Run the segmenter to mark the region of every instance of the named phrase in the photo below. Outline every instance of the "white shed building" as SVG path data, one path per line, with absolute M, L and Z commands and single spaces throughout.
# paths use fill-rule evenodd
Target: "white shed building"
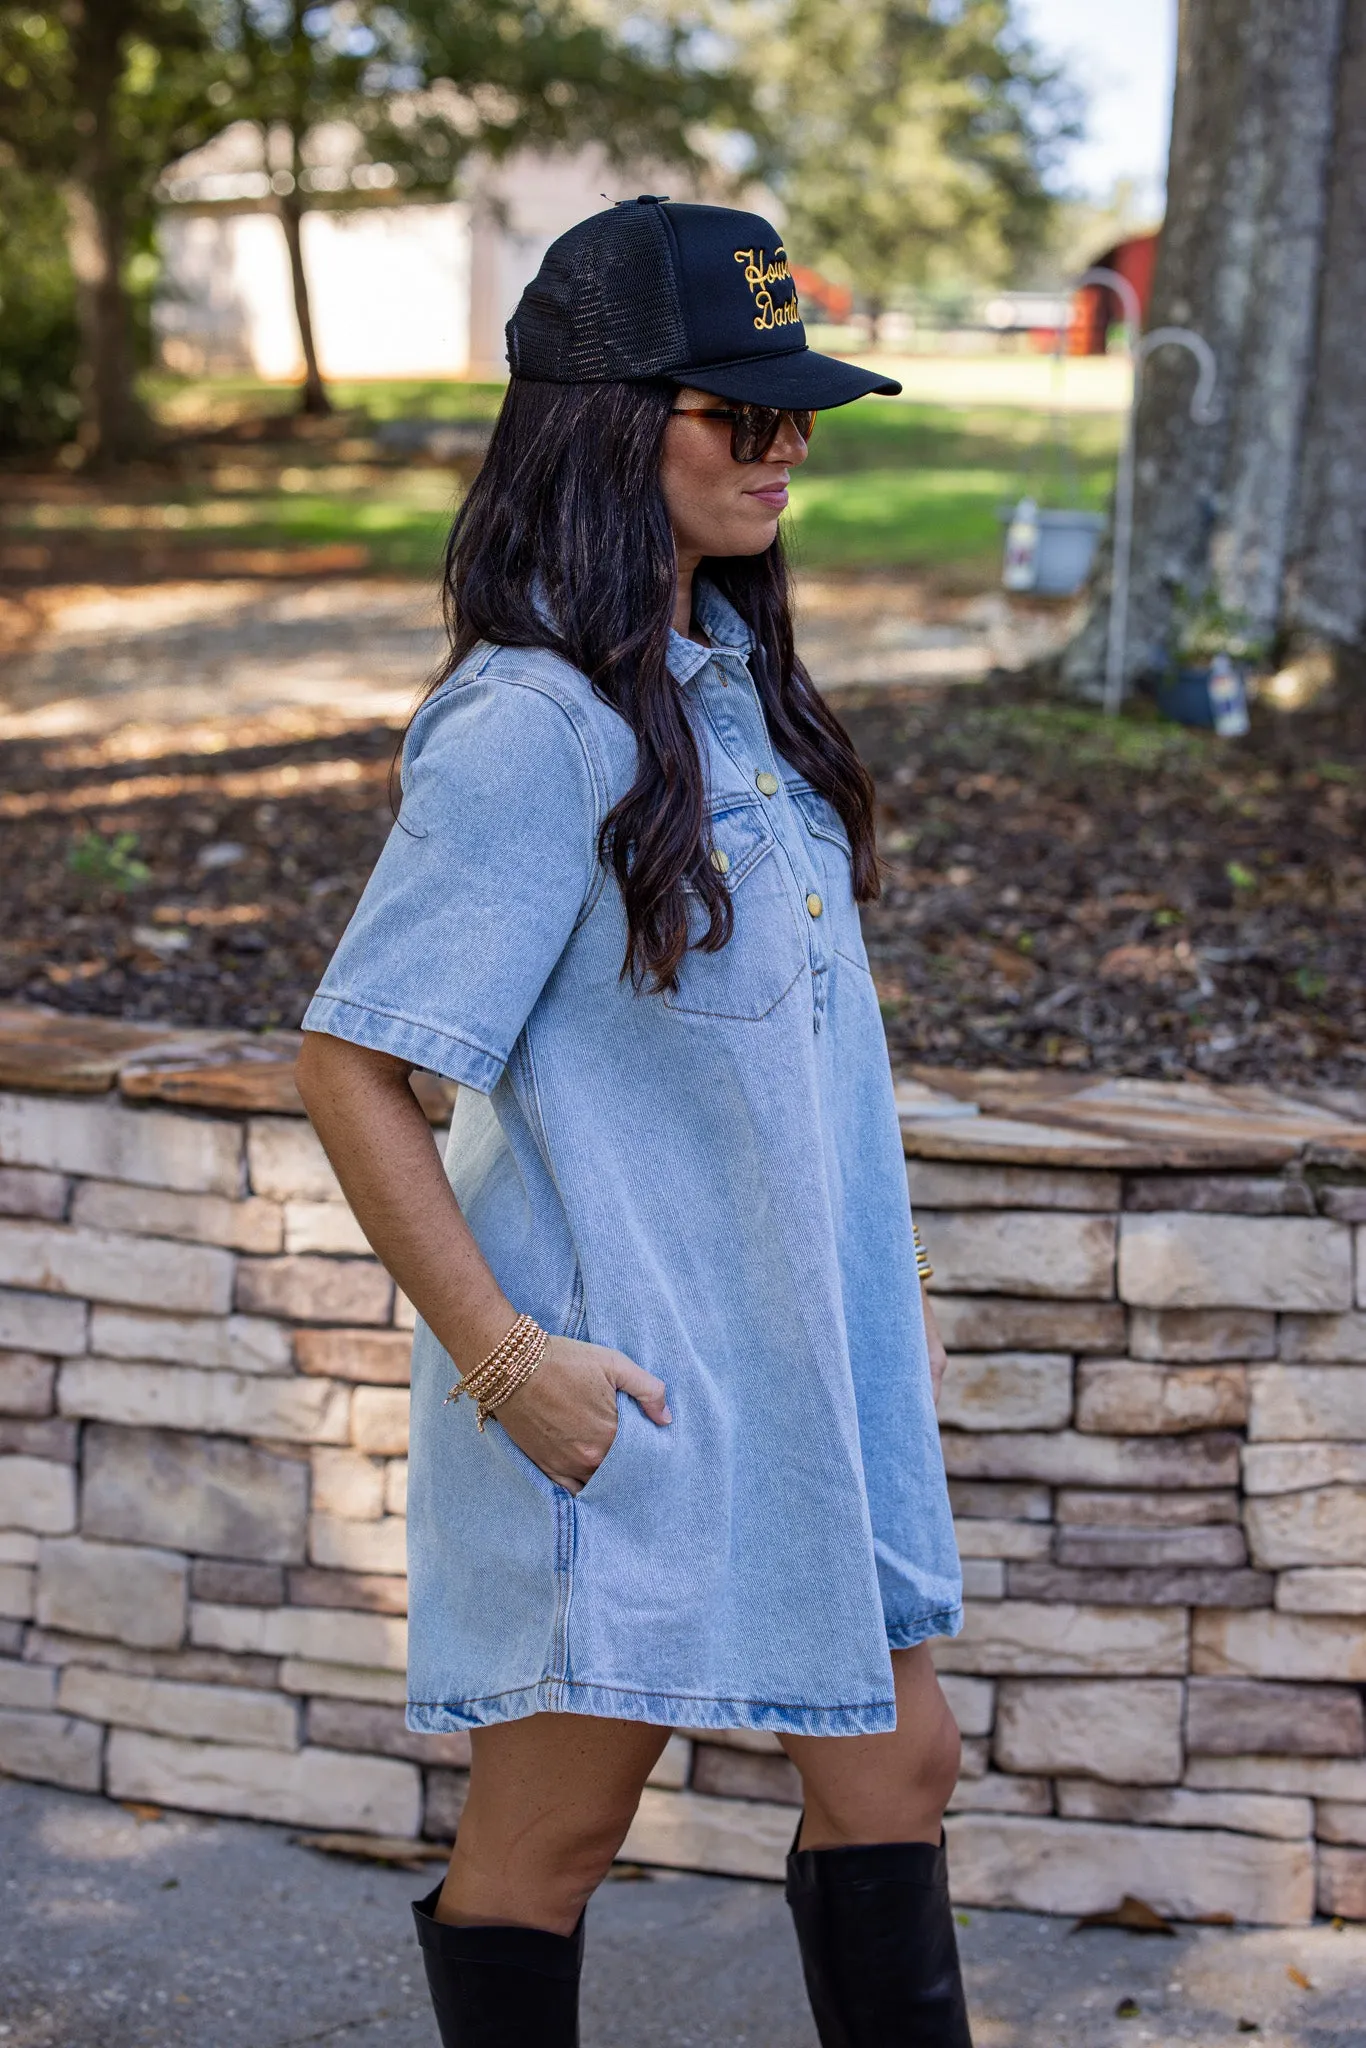
M 320 365 L 327 378 L 497 377 L 505 372 L 503 327 L 549 243 L 567 227 L 612 199 L 642 190 L 642 180 L 611 169 L 596 149 L 555 157 L 525 153 L 470 180 L 473 197 L 455 202 L 400 198 L 396 175 L 384 166 L 355 164 L 347 130 L 332 130 L 315 138 L 314 164 L 304 176 L 320 199 L 302 218 L 301 241 Z M 164 270 L 155 315 L 161 358 L 168 369 L 187 374 L 252 374 L 271 381 L 298 381 L 303 373 L 283 230 L 275 209 L 269 154 L 264 162 L 260 129 L 243 121 L 172 167 L 163 183 L 159 238 Z M 667 189 L 684 197 L 676 173 Z

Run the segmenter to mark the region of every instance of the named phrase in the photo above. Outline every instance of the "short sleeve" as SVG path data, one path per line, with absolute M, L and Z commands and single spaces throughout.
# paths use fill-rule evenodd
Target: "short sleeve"
M 596 855 L 597 793 L 592 759 L 578 721 L 559 698 L 539 683 L 502 673 L 506 652 L 471 678 L 449 683 L 417 713 L 405 749 L 400 814 L 303 1021 L 303 1027 L 411 1061 L 486 1094 L 496 1085 L 524 1025 L 587 905 L 599 873 Z

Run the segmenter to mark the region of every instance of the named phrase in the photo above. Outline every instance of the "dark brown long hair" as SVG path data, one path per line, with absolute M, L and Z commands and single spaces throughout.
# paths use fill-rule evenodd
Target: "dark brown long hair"
M 442 676 L 480 643 L 550 649 L 572 663 L 630 726 L 638 745 L 636 780 L 603 822 L 599 853 L 619 884 L 629 929 L 624 969 L 638 985 L 673 989 L 690 937 L 685 883 L 700 897 L 708 922 L 695 944 L 714 952 L 732 936 L 733 912 L 728 890 L 706 856 L 706 782 L 694 734 L 666 662 L 676 583 L 675 545 L 659 482 L 661 445 L 676 387 L 661 381 L 572 385 L 535 382 L 512 377 L 484 462 L 456 517 L 446 551 L 443 604 L 452 653 Z M 871 781 L 841 724 L 816 691 L 794 649 L 789 579 L 780 541 L 759 556 L 708 559 L 700 572 L 727 598 L 754 634 L 752 670 L 775 747 L 839 811 L 852 845 L 854 894 L 865 901 L 879 893 Z

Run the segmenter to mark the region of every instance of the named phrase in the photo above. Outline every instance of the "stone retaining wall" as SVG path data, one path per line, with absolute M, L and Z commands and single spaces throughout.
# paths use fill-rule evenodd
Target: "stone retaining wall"
M 1251 1090 L 938 1072 L 901 1090 L 908 1168 L 952 1360 L 940 1410 L 969 1599 L 965 1632 L 935 1653 L 966 1741 L 950 1827 L 956 1895 L 965 1903 L 1069 1912 L 1107 1907 L 1127 1890 L 1178 1916 L 1295 1924 L 1315 1911 L 1366 1916 L 1366 1122 Z M 364 1245 L 292 1092 L 291 1041 L 86 1022 L 9 1008 L 0 1029 L 0 1769 L 121 1799 L 392 1836 L 449 1838 L 464 1796 L 467 1738 L 410 1735 L 402 1726 L 408 1309 Z M 672 1738 L 623 1853 L 644 1862 L 776 1877 L 792 1831 L 798 1781 L 771 1737 L 739 1734 Z M 434 1123 L 449 1113 L 449 1086 L 421 1088 Z

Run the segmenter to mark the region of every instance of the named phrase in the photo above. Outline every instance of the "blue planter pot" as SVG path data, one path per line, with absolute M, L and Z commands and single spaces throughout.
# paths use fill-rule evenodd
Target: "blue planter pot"
M 1157 704 L 1163 715 L 1188 727 L 1212 730 L 1226 737 L 1239 737 L 1247 732 L 1249 725 L 1246 680 L 1243 669 L 1226 656 L 1219 656 L 1207 667 L 1183 667 L 1160 678 L 1157 685 Z

